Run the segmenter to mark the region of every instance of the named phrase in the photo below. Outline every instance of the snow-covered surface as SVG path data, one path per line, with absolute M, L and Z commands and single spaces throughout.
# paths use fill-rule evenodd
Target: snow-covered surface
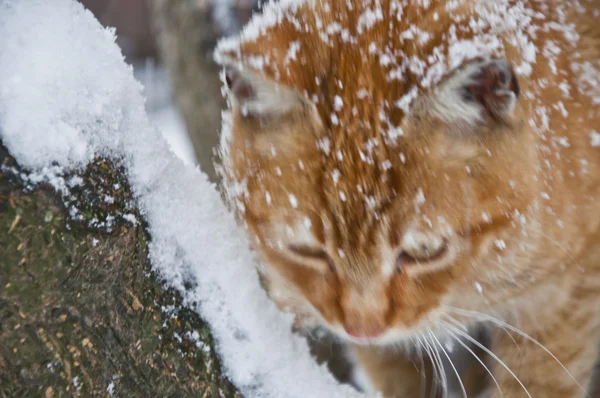
M 187 165 L 192 165 L 196 163 L 196 160 L 192 144 L 189 139 L 183 119 L 178 109 L 173 104 L 163 108 L 157 109 L 152 112 L 148 112 L 148 116 L 153 125 L 157 127 L 173 152 L 177 156 Z
M 0 138 L 20 164 L 39 174 L 43 171 L 49 177 L 49 166 L 66 170 L 82 167 L 96 155 L 123 161 L 142 212 L 147 221 L 152 239 L 150 255 L 153 266 L 174 286 L 181 289 L 190 306 L 194 306 L 211 325 L 227 374 L 247 397 L 351 397 L 359 395 L 348 387 L 340 387 L 326 370 L 314 363 L 304 340 L 290 334 L 291 319 L 278 312 L 260 287 L 244 235 L 222 203 L 216 189 L 198 169 L 186 165 L 169 150 L 166 142 L 146 116 L 141 88 L 134 78 L 131 68 L 125 65 L 112 31 L 103 29 L 93 16 L 74 0 L 0 0 Z M 183 281 L 191 281 L 195 286 L 186 292 Z

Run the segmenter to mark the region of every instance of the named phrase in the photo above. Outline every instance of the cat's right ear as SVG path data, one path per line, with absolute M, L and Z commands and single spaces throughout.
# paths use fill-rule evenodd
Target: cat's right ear
M 451 121 L 461 120 L 471 124 L 477 124 L 487 118 L 497 121 L 508 121 L 513 117 L 520 93 L 519 83 L 517 77 L 508 61 L 504 59 L 490 59 L 471 62 L 455 72 L 451 77 L 438 88 L 435 97 L 435 109 L 442 120 Z
M 223 78 L 229 98 L 235 106 L 239 107 L 243 117 L 254 118 L 281 116 L 307 105 L 306 101 L 301 95 L 291 88 L 271 80 L 258 71 L 248 67 L 242 63 L 226 57 L 216 58 L 223 67 Z

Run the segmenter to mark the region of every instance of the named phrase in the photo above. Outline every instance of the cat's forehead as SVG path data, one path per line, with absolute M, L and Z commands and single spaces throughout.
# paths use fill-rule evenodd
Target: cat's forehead
M 348 240 L 357 239 L 367 242 L 374 242 L 379 234 L 384 233 L 392 227 L 407 229 L 409 224 L 413 226 L 420 225 L 420 215 L 426 214 L 427 203 L 426 192 L 430 203 L 434 202 L 432 196 L 438 193 L 432 185 L 432 164 L 425 158 L 420 157 L 416 151 L 407 151 L 404 147 L 382 143 L 372 146 L 369 151 L 365 150 L 362 144 L 347 139 L 336 149 L 336 153 L 324 154 L 324 164 L 315 171 L 322 174 L 320 188 L 322 192 L 323 210 L 328 218 L 339 228 L 340 239 Z
M 453 20 L 466 11 L 457 6 L 453 11 L 454 18 L 448 18 L 442 4 L 413 2 L 390 2 L 389 8 L 378 6 L 379 2 L 361 1 L 349 7 L 342 1 L 304 2 L 297 7 L 273 7 L 277 17 L 268 12 L 263 16 L 255 17 L 237 42 L 230 42 L 220 45 L 220 54 L 232 58 L 274 81 L 294 89 L 316 103 L 327 122 L 335 125 L 345 116 L 352 114 L 356 117 L 372 116 L 371 121 L 398 127 L 398 120 L 390 120 L 394 115 L 387 114 L 390 109 L 398 109 L 397 115 L 405 113 L 418 94 L 435 86 L 452 69 L 468 58 L 462 51 L 456 58 L 449 52 L 454 43 L 458 48 L 462 40 L 472 45 L 481 43 L 470 43 L 471 38 L 480 33 L 481 27 L 467 26 L 459 33 L 452 31 Z M 482 56 L 492 56 L 496 48 L 483 42 L 481 46 Z
M 237 50 L 232 53 L 225 47 L 226 52 L 273 81 L 293 88 L 316 104 L 324 121 L 333 127 L 348 119 L 361 119 L 365 125 L 372 124 L 398 126 L 398 120 L 388 120 L 394 116 L 385 114 L 392 109 L 406 110 L 415 97 L 418 81 L 423 73 L 408 67 L 408 63 L 420 50 L 413 46 L 406 46 L 394 31 L 401 31 L 419 24 L 422 18 L 397 19 L 395 12 L 385 12 L 375 21 L 366 24 L 359 22 L 372 12 L 368 2 L 359 2 L 349 9 L 344 2 L 308 2 L 303 7 L 287 9 L 274 25 L 268 24 L 252 34 L 243 34 Z M 433 14 L 433 10 L 422 10 L 425 24 L 430 15 L 426 19 L 424 14 Z

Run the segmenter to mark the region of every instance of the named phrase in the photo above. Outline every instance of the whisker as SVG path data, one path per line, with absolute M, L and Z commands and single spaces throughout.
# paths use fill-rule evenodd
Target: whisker
M 422 346 L 423 345 L 419 344 L 419 350 L 420 368 L 421 372 L 420 391 L 420 397 L 424 397 L 426 393 L 427 387 L 427 377 L 424 360 L 422 350 Z
M 409 340 L 414 344 L 416 353 L 419 358 L 420 362 L 420 378 L 421 376 L 420 385 L 420 393 L 419 398 L 423 398 L 426 392 L 426 376 L 423 356 L 422 351 L 422 347 L 419 341 L 417 341 L 412 335 Z
M 498 382 L 491 371 L 479 357 L 478 355 L 474 353 L 472 349 L 467 346 L 453 331 L 448 328 L 447 322 L 441 321 L 443 325 L 447 325 L 445 331 L 449 333 L 450 336 L 454 339 L 466 350 L 480 363 L 490 376 L 498 389 L 502 397 L 504 396 L 501 388 Z
M 441 378 L 440 368 L 438 368 L 438 364 L 431 349 L 431 347 L 426 341 L 424 334 L 421 331 L 418 338 L 420 343 L 427 353 L 431 362 L 432 366 L 433 373 L 433 377 L 430 394 L 430 398 L 435 397 L 435 392 L 438 390 Z
M 412 344 L 408 341 L 407 340 L 404 344 L 405 347 L 404 348 L 408 357 L 412 357 L 413 355 L 413 349 L 415 349 L 415 355 L 416 353 L 416 345 L 414 344 L 414 340 Z
M 439 340 L 431 330 L 432 329 L 428 329 L 430 334 L 432 338 L 438 345 L 442 351 L 442 352 L 448 360 L 452 368 L 458 379 L 463 395 L 464 398 L 467 398 L 467 393 L 459 373 L 447 352 Z
M 442 313 L 441 316 L 444 316 L 450 321 L 465 332 L 468 333 L 468 329 L 467 326 L 461 323 L 457 320 L 449 315 L 450 314 Z M 502 329 L 506 334 L 513 342 L 515 345 L 519 350 L 520 352 L 520 347 L 519 345 L 514 338 L 510 333 L 510 332 L 503 328 Z M 453 307 L 444 307 L 450 310 L 453 310 Z
M 538 229 L 533 225 L 529 225 L 529 227 L 532 227 L 534 231 L 538 232 L 539 233 L 546 238 L 552 243 L 565 252 L 566 255 L 570 258 L 573 263 L 579 267 L 580 271 L 584 272 L 585 270 L 575 259 L 571 254 L 569 250 L 564 247 L 557 241 L 548 235 L 540 229 Z
M 546 347 L 537 340 L 521 330 L 509 324 L 490 315 L 474 311 L 463 310 L 455 307 L 446 307 L 456 313 L 481 319 L 487 320 L 507 329 L 517 334 L 536 345 L 553 358 L 567 374 L 588 397 L 589 395 L 586 389 L 581 386 L 581 385 L 557 357 Z
M 468 327 L 454 318 L 447 314 L 443 313 L 440 315 L 448 317 L 451 322 L 455 324 L 455 326 L 461 329 L 466 333 L 470 332 L 469 331 Z
M 440 370 L 442 389 L 445 398 L 448 396 L 448 383 L 447 378 L 442 359 L 439 352 L 436 347 L 434 342 L 429 340 L 426 335 L 424 335 L 426 343 L 430 346 L 433 354 L 433 358 L 437 363 Z M 428 330 L 431 334 L 431 331 L 428 327 Z
M 460 336 L 464 337 L 466 339 L 477 346 L 484 351 L 499 363 L 517 382 L 522 388 L 525 392 L 529 398 L 532 398 L 526 387 L 524 385 L 516 375 L 500 358 L 487 348 L 469 335 L 463 332 L 459 329 L 449 324 L 446 325 Z

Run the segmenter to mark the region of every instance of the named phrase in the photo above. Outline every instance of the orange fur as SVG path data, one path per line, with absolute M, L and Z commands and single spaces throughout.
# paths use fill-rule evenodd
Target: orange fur
M 600 200 L 600 149 L 590 145 L 592 130 L 600 128 L 600 107 L 581 80 L 581 70 L 571 68 L 571 62 L 599 64 L 600 29 L 591 17 L 599 5 L 597 0 L 576 2 L 526 0 L 520 3 L 540 13 L 531 24 L 540 29 L 530 36 L 538 51 L 531 73 L 517 72 L 521 94 L 513 107 L 498 108 L 504 97 L 490 99 L 491 112 L 478 121 L 435 110 L 444 88 L 479 58 L 465 59 L 458 69 L 449 69 L 429 82 L 418 71 L 404 70 L 400 79 L 389 79 L 389 74 L 402 60 L 425 59 L 448 40 L 448 32 L 458 25 L 457 40 L 467 40 L 481 35 L 468 27 L 476 0 L 463 0 L 455 10 L 447 11 L 448 1 L 432 1 L 429 7 L 412 2 L 397 19 L 393 0 L 365 1 L 326 0 L 306 3 L 254 38 L 242 39 L 239 49 L 220 53 L 224 63 L 251 70 L 255 77 L 287 92 L 280 111 L 247 114 L 233 98 L 233 129 L 224 170 L 229 185 L 243 185 L 246 191 L 234 198 L 264 261 L 262 271 L 270 294 L 281 307 L 297 313 L 299 322 L 309 326 L 320 324 L 357 346 L 356 354 L 374 387 L 389 396 L 412 397 L 420 379 L 389 345 L 413 340 L 431 330 L 438 336 L 458 331 L 450 316 L 467 325 L 486 322 L 484 313 L 516 326 L 553 352 L 556 362 L 538 345 L 518 334 L 492 333 L 491 350 L 514 372 L 523 386 L 498 363 L 489 364 L 505 396 L 551 397 L 582 397 L 591 379 L 600 329 L 599 299 L 600 295 Z M 499 35 L 504 45 L 497 55 L 519 70 L 527 56 L 508 31 Z M 418 252 L 422 241 L 428 254 L 436 239 L 448 246 L 438 259 L 425 258 L 424 264 L 398 261 L 398 254 Z M 363 13 L 380 3 L 381 19 L 360 34 L 357 27 Z M 543 28 L 550 22 L 577 24 L 581 40 L 575 45 L 563 31 Z M 429 33 L 428 40 L 400 38 L 413 25 Z M 409 106 L 393 105 L 414 89 L 417 94 Z M 386 47 L 397 57 L 390 65 L 379 54 Z M 343 31 L 323 36 L 323 31 L 335 21 Z M 545 56 L 549 43 L 560 51 Z M 299 50 L 290 56 L 291 43 L 299 43 Z M 380 336 L 368 341 L 355 336 Z M 263 68 L 256 68 L 257 59 L 263 59 Z

